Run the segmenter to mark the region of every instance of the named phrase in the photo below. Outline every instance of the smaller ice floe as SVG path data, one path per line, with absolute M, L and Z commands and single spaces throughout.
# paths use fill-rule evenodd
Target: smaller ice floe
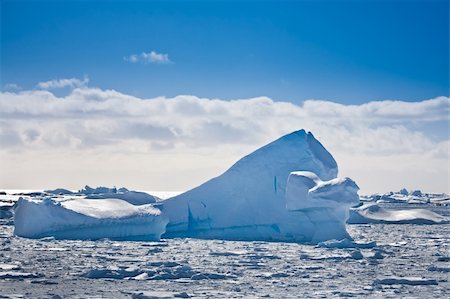
M 132 268 L 126 267 L 127 268 L 115 267 L 108 267 L 110 268 L 100 269 L 92 269 L 87 272 L 82 274 L 81 277 L 93 279 L 103 279 L 107 278 L 112 279 L 122 279 L 126 278 L 135 277 L 143 274 L 143 272 L 136 268 Z
M 140 292 L 134 293 L 132 295 L 132 299 L 147 299 L 166 298 L 189 298 L 191 297 L 188 293 L 184 292 L 178 292 L 158 291 L 142 291 L 144 292 Z
M 378 249 L 379 250 L 374 250 L 374 254 L 369 258 L 376 259 L 384 259 L 384 256 L 380 250 Z
M 191 280 L 203 280 L 207 279 L 208 280 L 219 280 L 232 278 L 236 278 L 236 276 L 232 275 L 225 274 L 209 273 L 199 273 L 197 274 L 193 274 L 195 275 L 191 276 Z
M 373 284 L 386 285 L 438 285 L 438 282 L 434 279 L 429 279 L 418 277 L 386 277 L 388 278 L 376 279 Z
M 318 243 L 317 247 L 326 248 L 337 248 L 341 249 L 352 248 L 373 248 L 377 246 L 376 242 L 375 241 L 366 243 L 357 243 L 349 239 L 335 240 L 334 238 L 333 240 L 329 240 L 322 242 Z
M 440 267 L 432 265 L 427 268 L 428 271 L 435 272 L 450 273 L 450 267 Z
M 437 261 L 442 262 L 450 262 L 450 256 L 441 256 L 437 258 Z
M 71 191 L 63 188 L 56 188 L 58 189 L 49 190 L 45 190 L 44 192 L 49 194 L 58 195 L 71 195 L 75 193 Z
M 173 280 L 180 279 L 203 280 L 219 280 L 223 279 L 236 278 L 236 276 L 225 273 L 212 273 L 195 271 L 187 264 L 182 264 L 175 262 L 154 262 L 142 267 L 112 267 L 96 269 L 92 269 L 82 274 L 81 277 L 93 279 L 114 279 L 137 280 Z
M 0 270 L 6 270 L 8 271 L 13 270 L 17 270 L 21 269 L 20 265 L 14 264 L 12 264 L 0 263 Z
M 351 254 L 351 258 L 355 259 L 356 260 L 360 260 L 364 258 L 363 253 L 362 255 L 361 251 L 357 250 L 354 250 Z
M 365 257 L 359 249 L 351 248 L 345 248 L 348 249 L 355 249 L 353 250 L 327 250 L 317 251 L 313 256 L 306 254 L 300 254 L 299 258 L 302 260 L 317 261 L 336 261 L 361 260 L 365 258 Z M 318 270 L 316 269 L 307 269 L 310 270 Z
M 270 272 L 262 272 L 257 275 L 257 277 L 260 277 L 265 279 L 269 279 L 280 278 L 289 277 L 290 275 L 286 273 L 282 272 L 278 272 L 274 273 Z
M 385 209 L 376 204 L 366 204 L 350 210 L 350 217 L 347 223 L 352 224 L 384 223 L 403 224 L 439 224 L 448 223 L 450 220 L 446 217 L 425 209 L 414 209 L 392 210 Z
M 13 271 L 0 271 L 0 279 L 21 279 L 38 278 L 43 277 L 43 275 L 39 273 L 32 273 Z
M 93 200 L 76 197 L 59 201 L 49 198 L 38 199 L 22 198 L 18 201 L 15 211 L 14 220 L 14 233 L 22 237 L 33 238 L 54 237 L 58 239 L 96 239 L 107 238 L 121 240 L 159 240 L 161 235 L 165 230 L 167 220 L 159 210 L 150 205 L 134 206 L 125 201 L 117 199 L 103 199 Z
M 216 251 L 212 251 L 211 250 L 210 255 L 215 256 L 240 256 L 244 255 L 248 253 L 246 250 L 235 250 L 231 251 L 226 251 L 222 252 Z
M 39 279 L 34 279 L 29 282 L 33 284 L 46 285 L 57 285 L 58 283 L 57 281 L 45 279 L 46 278 L 37 278 Z M 53 299 L 57 298 L 62 299 L 61 297 L 56 297 L 52 296 L 51 299 Z

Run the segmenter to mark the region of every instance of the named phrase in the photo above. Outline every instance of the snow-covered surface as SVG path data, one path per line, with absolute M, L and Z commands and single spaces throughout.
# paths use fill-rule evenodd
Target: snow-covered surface
M 285 136 L 261 148 L 241 159 L 222 175 L 212 179 L 198 187 L 160 203 L 163 213 L 169 217 L 169 223 L 164 237 L 184 237 L 213 238 L 235 240 L 266 240 L 308 242 L 314 243 L 332 238 L 341 239 L 349 237 L 345 229 L 348 207 L 358 201 L 356 184 L 349 179 L 336 179 L 338 169 L 334 159 L 311 133 L 300 130 Z M 307 182 L 293 178 L 289 184 L 288 180 L 290 173 L 297 171 L 307 171 L 314 179 L 309 178 Z M 295 191 L 289 193 L 289 199 L 285 196 L 288 188 L 292 190 L 306 188 L 305 194 L 299 194 Z M 290 205 L 294 202 L 303 202 L 299 205 Z M 291 175 L 297 177 L 299 173 Z
M 407 223 L 418 224 L 437 224 L 450 222 L 450 218 L 441 215 L 426 209 L 386 209 L 377 204 L 373 204 L 369 203 L 356 208 L 351 209 L 348 223 L 352 224 L 359 223 L 357 224 L 372 223 L 392 223 L 403 224 Z
M 164 231 L 167 220 L 157 209 L 150 205 L 134 206 L 125 201 L 117 199 L 90 199 L 75 197 L 56 200 L 51 198 L 36 199 L 22 198 L 17 202 L 14 217 L 15 235 L 31 238 L 53 237 L 63 239 L 96 239 L 105 238 L 129 240 L 139 239 L 154 240 L 159 240 L 160 236 Z
M 142 205 L 151 203 L 155 203 L 159 198 L 144 192 L 135 191 L 131 191 L 123 187 L 118 189 L 114 187 L 113 188 L 105 187 L 100 187 L 92 188 L 86 185 L 84 188 L 77 193 L 78 194 L 86 195 L 86 198 L 95 199 L 104 199 L 113 198 L 120 199 L 126 201 L 131 204 L 136 205 Z
M 159 242 L 119 242 L 108 240 L 88 241 L 20 238 L 13 235 L 12 227 L 0 223 L 0 264 L 6 264 L 0 272 L 9 274 L 0 275 L 1 296 L 7 298 L 51 298 L 57 295 L 63 298 L 141 298 L 187 296 L 198 298 L 335 298 L 343 297 L 364 298 L 447 298 L 450 291 L 449 273 L 450 263 L 450 224 L 423 226 L 412 225 L 380 224 L 352 225 L 348 227 L 349 233 L 360 244 L 368 244 L 376 240 L 376 246 L 369 248 L 329 248 L 293 243 L 256 242 L 189 239 L 170 239 Z
M 183 193 L 182 191 L 145 191 L 145 192 L 154 196 L 162 200 L 177 196 Z
M 126 191 L 128 192 L 107 193 L 88 195 L 87 194 L 86 198 L 91 199 L 109 199 L 113 198 L 116 199 L 120 199 L 129 203 L 133 205 L 143 205 L 147 204 L 154 203 L 158 200 L 156 197 L 151 195 L 144 192 L 130 191 Z
M 0 284 L 1 296 L 8 298 L 73 298 L 257 298 L 265 297 L 280 298 L 352 297 L 359 298 L 447 298 L 450 291 L 449 275 L 450 271 L 450 224 L 418 226 L 414 224 L 391 224 L 377 223 L 348 225 L 347 230 L 353 239 L 327 240 L 315 246 L 295 243 L 252 241 L 253 242 L 188 239 L 167 239 L 160 242 L 117 242 L 105 239 L 95 241 L 61 240 L 50 237 L 39 239 L 25 239 L 13 235 L 13 228 L 8 221 L 0 220 Z M 399 203 L 379 203 L 378 205 L 389 210 L 408 210 L 419 207 L 433 211 L 441 215 L 450 215 L 450 207 L 433 203 L 417 204 L 403 202 Z M 73 196 L 58 196 L 52 199 L 63 205 Z M 0 198 L 10 208 L 14 202 L 9 194 Z M 89 213 L 82 202 L 72 205 L 81 212 Z

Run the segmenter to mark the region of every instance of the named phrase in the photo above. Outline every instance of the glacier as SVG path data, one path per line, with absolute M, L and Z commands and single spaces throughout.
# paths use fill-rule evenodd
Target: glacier
M 284 136 L 246 156 L 238 161 L 226 172 L 189 191 L 164 201 L 158 205 L 169 220 L 163 238 L 190 237 L 212 239 L 277 241 L 315 243 L 330 239 L 341 239 L 350 238 L 345 227 L 349 208 L 359 201 L 357 185 L 351 179 L 337 179 L 338 169 L 337 164 L 332 156 L 312 134 L 303 129 Z
M 165 230 L 167 220 L 159 210 L 150 205 L 135 206 L 123 200 L 117 199 L 89 199 L 76 197 L 57 200 L 46 197 L 42 199 L 20 198 L 14 211 L 14 233 L 20 237 L 34 238 L 53 237 L 57 239 L 78 239 L 82 240 L 107 238 L 118 240 L 159 240 L 161 235 Z

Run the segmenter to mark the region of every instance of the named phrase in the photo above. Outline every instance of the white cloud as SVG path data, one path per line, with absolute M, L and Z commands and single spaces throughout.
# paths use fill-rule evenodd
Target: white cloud
M 346 105 L 323 101 L 309 100 L 300 105 L 284 102 L 277 102 L 265 97 L 229 101 L 185 96 L 142 99 L 115 91 L 84 87 L 73 89 L 69 95 L 60 97 L 46 90 L 0 93 L 0 164 L 9 171 L 0 173 L 0 186 L 20 182 L 34 182 L 37 186 L 77 188 L 86 183 L 124 185 L 141 189 L 187 189 L 223 171 L 239 158 L 260 146 L 290 132 L 303 128 L 312 132 L 336 158 L 342 174 L 354 178 L 365 193 L 402 188 L 420 188 L 430 191 L 449 192 L 448 180 L 450 166 L 449 145 L 450 98 L 443 97 L 412 103 L 396 101 L 380 101 L 357 105 Z
M 332 103 L 325 101 L 309 100 L 304 103 L 305 110 L 314 115 L 331 119 L 341 119 L 346 117 L 357 118 L 361 120 L 369 120 L 371 121 L 376 119 L 400 122 L 416 118 L 422 121 L 426 121 L 444 119 L 449 119 L 450 105 L 447 97 L 439 97 L 431 100 L 416 102 L 390 101 L 376 101 L 367 103 L 360 105 L 345 105 L 337 103 Z
M 169 64 L 173 62 L 169 59 L 169 58 L 168 54 L 158 53 L 156 51 L 152 51 L 147 53 L 145 52 L 140 53 L 142 54 L 133 54 L 123 58 L 125 59 L 123 60 L 133 63 L 137 63 L 139 62 L 144 63 L 165 64 Z
M 37 85 L 38 88 L 48 90 L 64 88 L 68 87 L 71 88 L 78 88 L 87 86 L 89 79 L 88 77 L 84 77 L 83 79 L 74 78 L 66 79 L 60 79 L 47 81 L 43 82 L 39 82 Z

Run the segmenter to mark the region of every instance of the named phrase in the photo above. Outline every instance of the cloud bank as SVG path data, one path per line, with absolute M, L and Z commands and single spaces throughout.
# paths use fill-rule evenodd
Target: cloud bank
M 85 87 L 73 89 L 67 96 L 59 97 L 47 90 L 36 90 L 0 93 L 0 162 L 4 170 L 0 174 L 0 187 L 8 188 L 79 187 L 85 184 L 127 186 L 143 190 L 183 190 L 196 185 L 213 176 L 218 175 L 239 158 L 262 145 L 290 132 L 303 128 L 312 132 L 336 158 L 342 175 L 351 177 L 359 183 L 363 193 L 382 192 L 403 187 L 423 189 L 427 191 L 449 192 L 450 146 L 449 130 L 450 116 L 450 97 L 440 97 L 419 102 L 379 101 L 358 105 L 346 105 L 320 100 L 308 100 L 300 105 L 275 101 L 266 97 L 230 100 L 212 99 L 183 95 L 172 98 L 161 97 L 148 99 L 139 98 L 112 90 Z M 68 84 L 57 81 L 53 86 Z
M 163 64 L 169 64 L 173 62 L 169 59 L 169 58 L 168 54 L 158 53 L 154 51 L 152 51 L 147 53 L 145 52 L 140 53 L 142 54 L 133 54 L 123 58 L 125 59 L 123 60 L 133 63 L 141 63 L 148 64 L 146 63 Z

